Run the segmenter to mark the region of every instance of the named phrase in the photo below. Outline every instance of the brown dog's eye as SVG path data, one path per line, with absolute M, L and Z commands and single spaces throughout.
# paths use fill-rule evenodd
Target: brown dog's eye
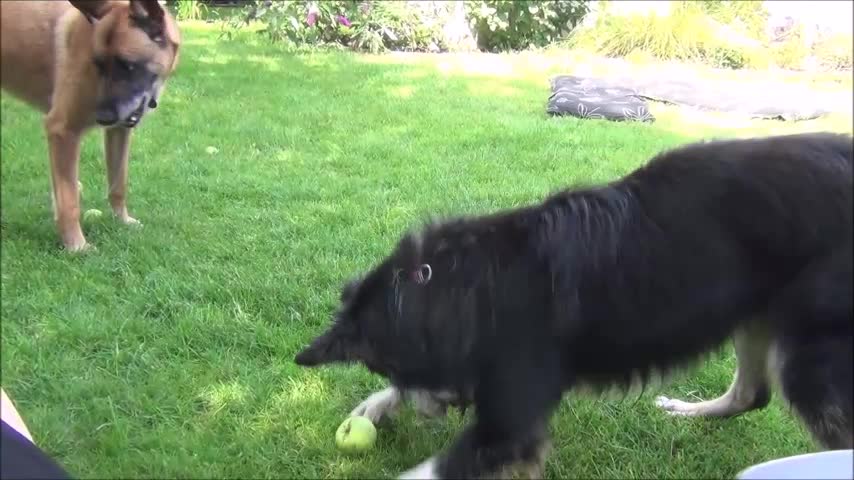
M 93 61 L 97 70 L 102 73 L 105 71 L 106 67 L 106 62 L 101 58 L 94 58 Z
M 114 60 L 117 67 L 121 70 L 127 72 L 132 72 L 135 67 L 132 63 L 120 57 L 116 57 Z

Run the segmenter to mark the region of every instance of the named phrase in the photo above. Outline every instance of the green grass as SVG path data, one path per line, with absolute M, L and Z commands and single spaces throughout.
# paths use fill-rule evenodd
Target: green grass
M 755 122 L 735 128 L 726 123 L 688 122 L 674 109 L 660 109 L 661 120 L 652 126 L 545 117 L 549 66 L 534 66 L 523 56 L 358 56 L 342 53 L 291 55 L 261 42 L 218 42 L 213 26 L 185 25 L 182 63 L 155 113 L 137 131 L 132 155 L 130 208 L 145 228 L 130 231 L 107 219 L 83 227 L 98 252 L 72 257 L 59 250 L 52 222 L 46 152 L 39 115 L 4 94 L 2 104 L 2 384 L 25 418 L 38 443 L 80 477 L 280 478 L 393 476 L 450 443 L 463 421 L 456 413 L 447 421 L 417 419 L 410 410 L 380 433 L 377 450 L 360 457 L 344 457 L 333 448 L 334 431 L 352 407 L 384 382 L 360 368 L 298 369 L 292 355 L 327 323 L 343 280 L 386 254 L 403 230 L 434 214 L 486 212 L 536 201 L 561 186 L 610 180 L 631 170 L 660 150 L 695 138 L 798 130 L 851 129 L 848 118 L 805 123 Z M 649 393 L 638 402 L 567 398 L 553 422 L 555 448 L 547 469 L 550 477 L 727 477 L 753 463 L 814 448 L 777 400 L 768 409 L 728 421 L 671 418 L 655 410 Z M 728 351 L 665 390 L 676 397 L 717 395 L 728 386 L 734 364 Z M 88 136 L 82 154 L 83 207 L 107 210 L 100 136 Z

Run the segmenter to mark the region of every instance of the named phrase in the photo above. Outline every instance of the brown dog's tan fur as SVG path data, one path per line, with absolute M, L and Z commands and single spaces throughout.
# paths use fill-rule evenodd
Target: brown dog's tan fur
M 78 172 L 81 138 L 86 131 L 97 125 L 105 126 L 105 151 L 109 200 L 115 216 L 126 225 L 139 223 L 128 214 L 126 202 L 129 148 L 132 129 L 149 108 L 155 107 L 161 89 L 178 64 L 180 36 L 177 24 L 168 12 L 154 0 L 111 1 L 107 0 L 49 1 L 4 1 L 0 2 L 0 81 L 3 89 L 45 113 L 44 124 L 49 149 L 55 221 L 63 246 L 70 251 L 86 250 L 88 246 L 80 225 L 80 206 Z M 140 105 L 128 114 L 132 101 Z

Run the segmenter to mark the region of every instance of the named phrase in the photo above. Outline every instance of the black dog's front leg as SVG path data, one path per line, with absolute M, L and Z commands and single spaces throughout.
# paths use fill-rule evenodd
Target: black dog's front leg
M 534 362 L 521 361 L 512 365 L 506 364 L 499 368 L 491 369 L 491 373 L 482 379 L 475 393 L 475 405 L 477 417 L 474 424 L 469 426 L 446 453 L 432 457 L 399 477 L 404 479 L 479 478 L 499 474 L 509 467 L 527 466 L 541 469 L 544 463 L 548 437 L 547 430 L 550 417 L 561 398 L 560 374 L 557 362 L 545 361 Z M 533 477 L 541 477 L 543 472 L 537 472 Z

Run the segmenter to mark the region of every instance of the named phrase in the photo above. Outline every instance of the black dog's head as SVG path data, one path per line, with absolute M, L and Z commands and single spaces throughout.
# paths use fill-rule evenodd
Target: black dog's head
M 424 342 L 418 342 L 414 330 L 424 312 L 429 306 L 424 302 L 425 290 L 432 288 L 433 270 L 429 263 L 416 263 L 415 246 L 410 237 L 401 242 L 393 253 L 373 270 L 348 282 L 341 291 L 340 304 L 330 328 L 318 337 L 294 359 L 298 365 L 313 366 L 334 363 L 358 362 L 363 364 L 376 373 L 389 377 L 397 377 L 404 368 L 401 364 L 407 356 L 411 358 L 424 350 Z
M 295 357 L 295 363 L 304 366 L 357 362 L 401 385 L 414 385 L 439 388 L 463 374 L 461 367 L 474 349 L 478 319 L 478 306 L 483 307 L 483 296 L 478 294 L 479 285 L 489 282 L 488 266 L 484 264 L 484 252 L 477 247 L 474 234 L 456 235 L 444 228 L 403 237 L 392 254 L 373 270 L 347 284 L 342 291 L 339 308 L 330 327 Z

